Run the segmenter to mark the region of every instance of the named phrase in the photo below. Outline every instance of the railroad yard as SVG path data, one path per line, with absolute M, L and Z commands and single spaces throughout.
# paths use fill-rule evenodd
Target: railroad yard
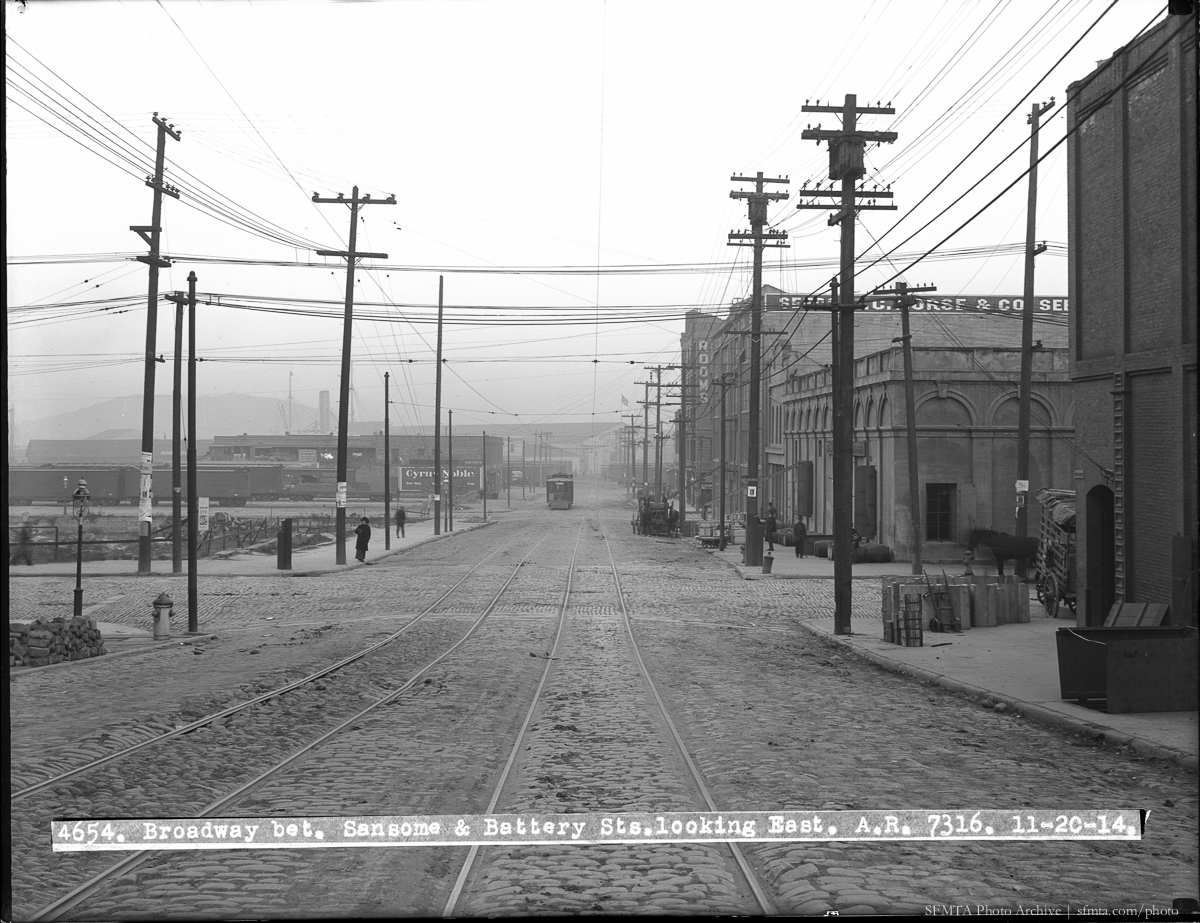
M 880 668 L 834 648 L 797 624 L 830 615 L 832 580 L 748 581 L 688 540 L 630 534 L 630 503 L 620 488 L 581 482 L 571 510 L 547 510 L 543 498 L 495 508 L 488 523 L 332 575 L 203 576 L 201 636 L 182 643 L 10 674 L 13 920 L 63 920 L 527 915 L 536 913 L 865 914 L 1168 912 L 1173 898 L 1197 896 L 1196 775 L 1177 763 L 1100 745 Z M 148 851 L 52 852 L 52 819 L 321 817 L 778 811 L 1086 811 L 1112 808 L 1149 810 L 1141 841 L 685 842 Z M 10 621 L 28 621 L 70 604 L 70 579 L 38 575 L 10 581 Z M 89 576 L 88 601 L 146 596 L 135 576 Z M 879 625 L 879 581 L 855 580 L 855 618 Z M 147 606 L 115 604 L 94 616 L 142 629 L 151 625 Z

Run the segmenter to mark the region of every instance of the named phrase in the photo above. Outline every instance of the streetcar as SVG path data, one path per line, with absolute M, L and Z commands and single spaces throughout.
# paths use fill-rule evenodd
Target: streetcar
M 559 509 L 570 510 L 573 504 L 573 475 L 568 473 L 560 473 L 548 477 L 546 483 L 546 490 L 547 504 L 550 509 Z

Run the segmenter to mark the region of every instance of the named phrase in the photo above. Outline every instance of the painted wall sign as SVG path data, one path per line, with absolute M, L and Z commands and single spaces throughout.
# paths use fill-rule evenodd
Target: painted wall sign
M 1014 295 L 962 295 L 936 296 L 927 297 L 915 296 L 918 302 L 909 309 L 913 313 L 952 313 L 1021 314 L 1024 309 L 1024 297 Z M 764 309 L 792 309 L 809 304 L 826 304 L 830 300 L 825 296 L 811 299 L 804 295 L 778 294 L 768 291 L 764 300 Z M 1034 302 L 1035 315 L 1066 317 L 1069 313 L 1069 298 L 1062 296 L 1054 297 L 1036 298 Z M 895 301 L 890 299 L 872 299 L 868 296 L 863 307 L 864 313 L 900 313 Z

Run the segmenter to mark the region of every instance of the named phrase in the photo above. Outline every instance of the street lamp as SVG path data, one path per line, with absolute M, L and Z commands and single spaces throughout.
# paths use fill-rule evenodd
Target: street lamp
M 90 506 L 90 495 L 87 489 L 86 480 L 80 479 L 78 486 L 72 496 L 72 512 L 78 523 L 76 583 L 74 594 L 74 618 L 82 617 L 83 611 L 83 593 L 81 583 L 82 563 L 83 522 L 88 514 Z

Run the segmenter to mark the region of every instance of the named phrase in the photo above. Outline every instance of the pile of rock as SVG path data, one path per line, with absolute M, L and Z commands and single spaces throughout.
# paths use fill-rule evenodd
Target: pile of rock
M 105 654 L 106 650 L 99 630 L 94 619 L 73 617 L 69 619 L 57 618 L 48 621 L 37 620 L 32 623 L 9 623 L 9 666 L 37 666 L 84 659 Z

